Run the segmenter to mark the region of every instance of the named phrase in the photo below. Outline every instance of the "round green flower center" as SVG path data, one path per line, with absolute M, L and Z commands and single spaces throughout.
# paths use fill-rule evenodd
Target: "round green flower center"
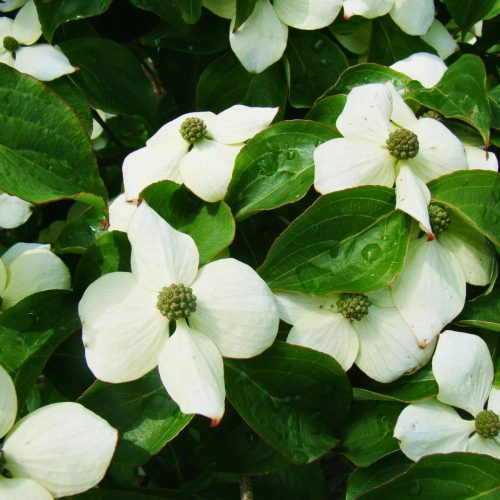
M 368 309 L 371 304 L 366 295 L 354 293 L 343 293 L 337 302 L 338 310 L 346 319 L 359 321 L 368 314 Z
M 477 415 L 475 419 L 475 427 L 476 431 L 481 437 L 486 438 L 495 438 L 499 434 L 500 430 L 500 420 L 498 415 L 494 411 L 490 410 L 484 410 Z
M 195 144 L 205 138 L 207 134 L 207 128 L 205 123 L 200 118 L 194 117 L 189 117 L 184 120 L 181 125 L 179 131 L 183 139 L 191 144 Z
M 436 120 L 440 122 L 443 122 L 443 117 L 439 112 L 432 110 L 428 110 L 421 115 L 421 118 L 431 118 Z
M 5 49 L 6 50 L 10 52 L 15 52 L 18 48 L 20 44 L 19 43 L 16 39 L 10 36 L 6 36 L 3 40 L 3 45 Z
M 433 233 L 437 234 L 441 234 L 442 232 L 446 231 L 451 221 L 447 211 L 439 205 L 434 204 L 430 204 L 428 211 L 429 211 L 429 217 Z
M 187 318 L 196 311 L 196 297 L 193 293 L 191 288 L 186 287 L 182 284 L 172 284 L 162 288 L 158 295 L 157 307 L 162 315 L 166 316 L 170 320 L 175 320 L 183 318 Z
M 419 144 L 417 135 L 411 131 L 406 129 L 397 129 L 389 135 L 389 137 L 386 142 L 387 147 L 391 155 L 392 155 L 399 160 L 414 158 L 417 154 L 419 150 Z

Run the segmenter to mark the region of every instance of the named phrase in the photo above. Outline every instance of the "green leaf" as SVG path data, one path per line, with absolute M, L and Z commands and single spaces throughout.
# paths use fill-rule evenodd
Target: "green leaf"
M 483 19 L 495 5 L 498 3 L 497 0 L 443 0 L 457 25 L 461 28 L 464 33 L 468 31 L 475 23 Z
M 368 467 L 359 467 L 349 476 L 346 495 L 346 500 L 356 500 L 362 493 L 387 482 L 405 472 L 413 463 L 401 453 L 396 454 L 392 454 Z
M 163 19 L 169 22 L 174 27 L 182 31 L 188 30 L 188 28 L 182 14 L 177 0 L 129 0 L 132 4 L 138 8 L 152 12 Z
M 430 89 L 420 88 L 405 94 L 405 99 L 414 101 L 440 113 L 447 118 L 453 118 L 464 121 L 476 129 L 483 137 L 485 144 L 489 144 L 491 113 L 486 90 L 486 73 L 483 61 L 477 56 L 468 54 L 462 56 L 456 62 L 449 66 L 439 83 Z
M 110 272 L 123 271 L 130 271 L 131 247 L 126 234 L 119 231 L 112 231 L 101 236 L 89 247 L 76 268 L 74 281 L 76 290 L 81 293 L 94 281 L 101 276 Z
M 339 437 L 342 443 L 342 451 L 355 465 L 364 467 L 370 465 L 385 456 L 399 450 L 398 442 L 393 436 L 394 427 L 404 405 L 393 402 L 354 402 L 346 423 L 341 429 Z
M 376 382 L 366 377 L 366 381 L 359 387 L 354 387 L 354 398 L 360 401 L 367 400 L 390 401 L 397 401 L 407 403 L 411 403 L 416 402 L 436 396 L 438 392 L 438 387 L 433 375 L 431 364 L 428 365 L 410 376 L 404 376 L 395 381 L 388 384 L 384 384 Z
M 365 186 L 332 193 L 321 197 L 289 226 L 274 243 L 258 272 L 273 289 L 320 295 L 333 291 L 370 292 L 386 287 L 395 279 L 403 264 L 410 236 L 410 220 L 401 211 L 396 211 L 394 190 L 384 187 Z
M 328 355 L 306 348 L 278 342 L 258 357 L 244 360 L 225 359 L 225 374 L 227 395 L 231 403 L 251 428 L 272 446 L 278 450 L 294 463 L 301 464 L 313 461 L 329 450 L 337 441 L 333 431 L 347 414 L 350 405 L 351 393 L 349 381 L 339 364 Z
M 498 480 L 500 476 L 500 461 L 490 456 L 470 453 L 454 453 L 439 455 L 430 455 L 423 458 L 394 479 L 362 494 L 357 498 L 364 499 L 372 499 L 391 498 L 391 500 L 406 500 L 410 497 L 416 497 L 432 499 L 445 498 L 456 499 L 497 498 L 500 493 L 500 484 Z
M 103 13 L 110 7 L 112 0 L 86 0 L 83 2 L 80 0 L 35 0 L 39 20 L 41 24 L 44 37 L 50 42 L 58 26 L 69 21 L 81 19 L 99 15 Z
M 201 16 L 202 4 L 202 0 L 175 0 L 176 4 L 180 11 L 183 19 L 186 23 L 191 24 L 197 23 Z
M 176 437 L 192 419 L 192 415 L 186 415 L 181 412 L 177 405 L 168 395 L 156 369 L 140 379 L 130 382 L 118 384 L 111 384 L 99 381 L 94 383 L 78 401 L 82 404 L 104 418 L 113 426 L 120 429 L 120 435 L 118 445 L 113 458 L 115 463 L 124 463 L 132 465 L 140 465 L 147 461 L 153 455 L 159 452 L 165 444 Z
M 411 80 L 408 76 L 381 65 L 372 63 L 364 63 L 349 67 L 342 73 L 334 85 L 324 92 L 323 97 L 339 94 L 348 94 L 355 86 L 371 83 L 385 83 L 390 80 L 398 90 L 404 89 Z
M 286 52 L 290 70 L 290 104 L 296 108 L 311 107 L 316 99 L 336 81 L 341 73 L 348 67 L 348 61 L 341 49 L 329 38 L 315 31 L 290 30 Z
M 307 114 L 305 118 L 309 120 L 320 122 L 331 126 L 337 134 L 340 134 L 336 126 L 337 119 L 345 107 L 346 100 L 346 96 L 342 94 L 331 96 L 319 100 Z
M 489 295 L 483 295 L 472 301 L 466 302 L 465 306 L 456 323 L 463 326 L 470 326 L 498 332 L 500 332 L 500 288 L 495 288 Z
M 63 42 L 60 46 L 73 65 L 79 66 L 80 70 L 74 73 L 71 77 L 79 88 L 85 93 L 92 106 L 107 112 L 116 114 L 137 115 L 143 117 L 150 125 L 154 123 L 156 114 L 156 102 L 152 85 L 144 73 L 140 62 L 131 51 L 121 44 L 102 38 L 85 37 L 73 39 Z
M 437 202 L 454 211 L 459 215 L 469 224 L 491 241 L 498 247 L 500 243 L 499 205 L 500 195 L 500 175 L 494 171 L 476 170 L 465 170 L 446 175 L 432 181 L 428 184 L 432 197 L 432 202 Z
M 236 14 L 235 21 L 233 29 L 233 33 L 247 20 L 254 10 L 257 0 L 236 0 Z
M 161 181 L 148 187 L 141 193 L 141 197 L 161 216 L 176 229 L 190 235 L 194 239 L 199 251 L 201 264 L 205 264 L 230 245 L 234 238 L 235 226 L 231 211 L 225 202 L 207 203 L 196 196 L 186 188 L 170 181 Z
M 247 72 L 232 52 L 228 53 L 211 63 L 203 72 L 200 77 L 197 88 L 198 104 L 199 109 L 208 110 L 218 113 L 235 104 L 243 104 L 249 106 L 273 107 L 279 106 L 283 114 L 287 100 L 287 81 L 282 65 L 278 63 L 271 66 L 264 71 L 256 75 Z
M 237 219 L 262 210 L 266 210 L 297 201 L 305 195 L 313 183 L 314 173 L 313 152 L 319 144 L 338 136 L 329 126 L 308 121 L 297 120 L 277 123 L 253 137 L 240 152 L 236 160 L 232 180 L 229 186 L 226 199 L 234 211 Z
M 42 83 L 1 63 L 0 68 L 0 190 L 35 203 L 44 203 L 65 198 L 73 198 L 107 211 L 107 194 L 103 183 L 98 174 L 97 166 L 89 138 L 80 121 L 68 105 Z
M 49 357 L 61 342 L 71 334 L 80 328 L 75 297 L 71 292 L 64 290 L 51 290 L 37 293 L 26 298 L 0 315 L 0 363 L 11 375 L 15 384 L 20 406 L 45 365 Z

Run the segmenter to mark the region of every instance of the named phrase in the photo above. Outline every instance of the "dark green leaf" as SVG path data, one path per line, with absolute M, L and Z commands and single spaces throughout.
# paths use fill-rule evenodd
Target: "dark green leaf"
M 347 413 L 350 405 L 351 391 L 349 381 L 339 364 L 332 358 L 322 353 L 301 347 L 278 342 L 258 357 L 246 360 L 226 359 L 225 363 L 227 395 L 231 403 L 252 429 L 271 445 L 293 462 L 299 464 L 307 463 L 319 457 L 329 450 L 337 441 L 334 432 Z
M 294 291 L 315 295 L 319 295 L 334 291 L 371 292 L 387 286 L 395 279 L 403 264 L 410 236 L 410 220 L 401 212 L 395 210 L 394 190 L 383 187 L 366 186 L 332 193 L 321 197 L 283 232 L 271 248 L 259 272 L 272 288 L 279 290 Z
M 156 369 L 140 379 L 132 382 L 113 384 L 97 381 L 91 387 L 78 401 L 82 404 L 104 418 L 113 426 L 121 430 L 118 445 L 114 455 L 114 462 L 136 465 L 142 464 L 159 451 L 169 441 L 175 438 L 178 434 L 192 419 L 192 415 L 186 415 L 181 412 L 176 404 L 168 395 Z
M 479 131 L 487 145 L 489 141 L 491 114 L 486 89 L 486 74 L 484 64 L 478 56 L 468 54 L 461 57 L 449 67 L 438 84 L 431 88 L 420 88 L 405 94 L 405 99 L 413 100 L 440 113 L 447 118 L 454 118 L 464 121 Z
M 323 123 L 332 126 L 336 133 L 340 135 L 336 125 L 336 120 L 343 110 L 346 102 L 346 96 L 342 94 L 331 96 L 319 100 L 307 114 L 306 119 Z
M 69 291 L 57 290 L 52 290 L 37 293 L 26 298 L 0 315 L 0 363 L 11 375 L 15 384 L 19 402 L 23 402 L 28 392 L 42 371 L 49 357 L 59 344 L 72 333 L 79 329 L 80 323 L 77 313 L 77 306 L 75 298 Z
M 400 475 L 376 488 L 370 490 L 359 496 L 360 499 L 372 499 L 391 498 L 391 500 L 406 500 L 410 497 L 416 497 L 432 499 L 451 498 L 456 499 L 497 498 L 500 494 L 500 461 L 490 456 L 470 453 L 452 453 L 454 454 L 432 455 L 424 457 Z
M 258 0 L 236 0 L 236 14 L 235 21 L 233 29 L 233 32 L 237 30 L 248 18 L 252 13 Z
M 497 0 L 443 0 L 456 23 L 461 28 L 463 32 L 467 32 L 475 23 L 483 19 L 495 5 L 498 3 Z
M 393 436 L 394 428 L 398 417 L 405 405 L 393 402 L 353 402 L 346 424 L 342 427 L 339 437 L 342 443 L 342 452 L 357 466 L 367 466 L 387 455 L 399 450 L 398 442 Z
M 89 37 L 69 40 L 59 44 L 73 65 L 79 66 L 80 70 L 74 73 L 72 77 L 76 84 L 86 95 L 92 106 L 110 113 L 142 116 L 150 125 L 154 123 L 156 112 L 156 103 L 152 85 L 143 71 L 140 62 L 131 51 L 121 44 L 102 38 L 93 38 Z
M 197 23 L 200 18 L 202 7 L 202 0 L 175 0 L 176 3 L 181 13 L 183 19 L 186 23 L 191 24 Z
M 234 211 L 237 218 L 245 217 L 258 211 L 271 209 L 289 203 L 294 202 L 303 197 L 312 185 L 314 174 L 313 152 L 318 145 L 337 136 L 331 128 L 322 124 L 306 121 L 297 120 L 278 123 L 259 133 L 241 150 L 236 160 L 235 168 L 226 199 Z
M 490 294 L 481 296 L 474 300 L 467 302 L 460 316 L 456 321 L 459 325 L 466 326 L 471 326 L 497 332 L 500 332 L 500 288 L 495 288 Z
M 67 104 L 40 82 L 1 63 L 0 68 L 0 189 L 35 203 L 43 203 L 64 198 L 73 198 L 92 205 L 103 210 L 107 210 L 107 196 L 105 187 L 99 176 L 89 137 L 81 122 Z
M 102 14 L 110 7 L 112 0 L 86 0 L 83 2 L 80 0 L 35 0 L 37 10 L 39 19 L 42 26 L 43 34 L 50 43 L 54 34 L 58 26 L 69 21 L 95 16 Z
M 186 31 L 188 28 L 187 24 L 184 19 L 178 4 L 178 0 L 129 0 L 133 5 L 141 9 L 152 12 L 170 23 L 174 27 L 181 31 Z
M 500 175 L 494 171 L 476 170 L 458 171 L 431 181 L 428 185 L 432 195 L 432 201 L 438 202 L 454 211 L 479 232 L 492 241 L 497 247 L 500 243 L 499 205 L 500 197 Z
M 176 229 L 190 235 L 197 245 L 200 255 L 200 263 L 205 264 L 230 245 L 234 238 L 235 226 L 231 211 L 224 202 L 208 203 L 200 199 L 183 186 L 170 181 L 162 181 L 148 187 L 141 193 L 141 197 L 146 200 L 148 204 Z
M 290 104 L 295 107 L 311 107 L 316 99 L 327 89 L 335 83 L 339 76 L 348 66 L 348 62 L 342 50 L 329 38 L 315 31 L 291 30 L 289 34 L 286 54 L 290 68 Z
M 282 65 L 277 63 L 256 75 L 248 73 L 239 62 L 233 53 L 229 52 L 209 65 L 203 72 L 199 80 L 197 92 L 199 109 L 208 110 L 218 113 L 235 104 L 242 104 L 250 106 L 279 106 L 284 114 L 287 98 L 287 81 Z

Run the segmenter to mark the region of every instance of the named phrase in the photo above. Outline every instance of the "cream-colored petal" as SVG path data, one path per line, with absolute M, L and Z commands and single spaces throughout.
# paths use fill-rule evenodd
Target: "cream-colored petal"
M 156 306 L 157 294 L 140 286 L 131 273 L 117 272 L 104 275 L 90 285 L 85 292 L 79 304 L 79 313 L 82 324 L 82 334 L 87 364 L 96 377 L 107 382 L 117 383 L 135 380 L 148 372 L 157 365 L 159 353 L 168 336 L 168 320 L 162 316 Z
M 199 259 L 199 254 L 194 240 L 188 235 L 177 231 L 144 202 L 138 207 L 129 224 L 128 231 L 128 236 L 132 246 L 132 271 L 141 285 L 158 293 L 163 287 L 174 283 L 179 284 L 190 285 L 197 274 Z
M 354 362 L 358 353 L 359 345 L 358 337 L 352 323 L 340 314 L 323 310 L 319 310 L 305 315 L 296 322 L 290 331 L 287 339 L 287 343 L 307 347 L 327 354 L 331 356 L 341 365 L 344 370 L 348 370 Z
M 417 119 L 414 113 L 409 106 L 405 103 L 403 99 L 399 93 L 395 88 L 392 82 L 389 81 L 385 84 L 391 93 L 393 106 L 392 111 L 391 117 L 391 121 L 395 123 L 404 128 L 408 128 L 417 123 Z
M 6 467 L 14 477 L 30 478 L 40 484 L 57 497 L 70 495 L 85 491 L 98 483 L 103 477 L 111 461 L 118 437 L 118 432 L 99 416 L 79 404 L 71 402 L 63 402 L 49 405 L 38 409 L 18 421 L 5 440 L 3 448 Z
M 109 231 L 121 231 L 126 232 L 130 222 L 137 209 L 137 202 L 127 202 L 125 194 L 123 193 L 113 200 L 109 206 Z
M 477 286 L 486 286 L 492 280 L 495 263 L 495 251 L 489 243 L 487 239 L 457 217 L 451 216 L 451 222 L 447 230 L 438 236 L 439 243 L 451 252 L 461 265 L 467 282 Z
M 394 0 L 394 5 L 390 12 L 390 16 L 399 27 L 406 33 L 412 35 L 425 35 L 428 31 L 434 19 L 434 0 Z
M 438 399 L 442 402 L 465 410 L 474 416 L 483 410 L 491 389 L 494 375 L 493 365 L 487 345 L 480 337 L 466 333 L 447 330 L 440 335 L 432 363 L 433 374 L 439 387 Z
M 3 54 L 1 51 L 1 47 L 0 49 L 0 63 L 13 67 L 15 62 L 12 53 L 10 52 L 5 51 Z
M 495 412 L 500 415 L 500 389 L 493 387 L 492 386 L 489 396 L 488 402 L 487 409 Z
M 410 77 L 414 80 L 419 81 L 425 88 L 430 88 L 436 85 L 441 79 L 447 69 L 446 65 L 442 59 L 436 55 L 424 52 L 419 52 L 413 54 L 406 58 L 396 62 L 389 67 Z
M 183 182 L 188 188 L 200 198 L 208 202 L 212 202 L 221 201 L 225 196 L 234 168 L 235 161 L 238 154 L 243 145 L 225 145 L 212 140 L 204 140 L 195 146 L 180 162 L 180 170 Z
M 370 19 L 383 16 L 389 12 L 393 6 L 393 0 L 343 0 L 344 18 L 350 18 L 351 16 L 358 15 Z
M 19 8 L 23 6 L 27 1 L 28 0 L 1 0 L 0 5 L 0 12 L 9 12 Z
M 183 321 L 177 323 L 176 331 L 168 340 L 161 352 L 159 362 L 159 370 L 162 381 L 171 398 L 178 404 L 182 412 L 186 414 L 194 413 L 206 416 L 216 422 L 220 420 L 224 413 L 225 388 L 224 381 L 224 373 L 222 356 L 213 342 L 206 335 L 188 327 Z
M 421 118 L 413 126 L 407 127 L 417 135 L 419 143 L 419 150 L 417 156 L 411 159 L 406 160 L 416 174 L 425 182 L 449 173 L 459 170 L 467 169 L 467 165 L 464 148 L 460 140 L 453 134 L 441 123 L 431 118 Z
M 371 304 L 367 316 L 353 323 L 359 339 L 359 351 L 356 360 L 356 365 L 372 379 L 385 383 L 391 382 L 406 374 L 412 373 L 426 364 L 431 357 L 434 349 L 434 343 L 423 349 L 419 348 L 414 335 L 396 309 L 381 308 Z
M 238 358 L 246 358 L 256 356 L 272 344 L 278 331 L 279 317 L 276 302 L 272 293 L 267 285 L 250 266 L 230 258 L 217 260 L 202 267 L 192 286 L 197 302 L 197 309 L 189 320 L 192 327 L 206 335 L 213 341 L 223 356 Z
M 440 58 L 445 59 L 457 51 L 459 47 L 447 29 L 436 19 L 434 19 L 428 32 L 422 36 L 423 40 L 436 50 Z
M 0 364 L 0 439 L 7 433 L 14 423 L 17 413 L 17 397 L 15 387 L 10 376 L 4 368 Z
M 335 311 L 339 295 L 337 294 L 332 294 L 319 297 L 315 297 L 300 293 L 277 292 L 275 296 L 277 303 L 280 319 L 291 325 L 295 324 L 300 318 L 311 312 L 323 310 L 330 311 Z
M 338 138 L 327 141 L 316 148 L 313 155 L 315 164 L 314 181 L 314 188 L 322 194 L 363 185 L 380 185 L 392 187 L 395 179 L 395 158 L 391 156 L 387 149 L 373 142 L 364 141 L 359 139 Z
M 397 308 L 416 337 L 420 346 L 425 347 L 438 335 L 442 328 L 457 316 L 463 308 L 465 301 L 465 278 L 460 265 L 449 251 L 440 245 L 437 240 L 428 241 L 422 238 L 411 243 L 404 268 L 394 283 L 391 288 L 394 302 Z
M 41 25 L 38 19 L 38 15 L 36 7 L 33 0 L 29 0 L 17 13 L 12 28 L 12 36 L 20 43 L 24 45 L 31 45 L 36 42 L 42 33 Z
M 7 17 L 1 15 L 0 20 L 0 40 L 1 38 L 2 42 L 0 45 L 0 54 L 2 51 L 11 54 L 5 50 L 3 46 L 3 39 L 8 36 L 12 36 L 13 20 Z
M 305 30 L 311 30 L 323 28 L 331 24 L 337 16 L 342 6 L 342 0 L 274 0 L 274 8 L 279 18 L 286 24 L 294 28 Z
M 466 155 L 467 165 L 469 170 L 478 169 L 485 170 L 498 171 L 498 160 L 495 154 L 489 151 L 485 151 L 483 148 L 464 144 L 465 153 Z
M 69 289 L 71 285 L 71 278 L 69 270 L 61 259 L 49 250 L 44 248 L 33 248 L 24 252 L 16 258 L 7 266 L 8 276 L 8 283 L 2 295 L 2 309 L 4 310 L 11 307 L 24 298 L 37 292 L 55 289 Z M 2 260 L 6 261 L 2 255 Z
M 3 500 L 53 500 L 53 496 L 44 488 L 36 482 L 25 478 L 10 478 L 0 477 L 0 497 Z
M 8 280 L 7 271 L 5 266 L 1 258 L 0 259 L 0 298 L 2 295 Z
M 32 204 L 17 197 L 9 195 L 5 193 L 0 193 L 0 228 L 11 229 L 20 226 L 28 220 L 32 213 Z
M 258 0 L 252 13 L 246 21 L 234 32 L 234 18 L 230 28 L 230 44 L 233 51 L 247 71 L 251 73 L 259 73 L 263 71 L 281 58 L 286 48 L 288 33 L 288 28 L 279 18 L 274 9 L 268 0 Z
M 236 0 L 203 0 L 203 6 L 218 16 L 228 19 L 232 19 L 236 14 Z
M 469 438 L 467 446 L 467 452 L 483 454 L 491 456 L 497 459 L 500 459 L 500 444 L 494 439 L 487 439 L 483 438 L 476 433 L 476 434 Z
M 251 138 L 256 134 L 269 126 L 278 112 L 279 108 L 263 107 L 251 107 L 237 104 L 219 113 L 208 131 L 211 138 L 220 143 L 225 144 L 239 144 L 244 142 Z
M 127 201 L 136 201 L 143 189 L 149 185 L 162 180 L 170 180 L 180 184 L 182 180 L 180 173 L 180 162 L 185 154 L 184 150 L 171 150 L 161 145 L 143 147 L 135 151 L 126 156 L 122 169 L 123 175 L 124 189 Z
M 450 407 L 433 400 L 407 406 L 400 415 L 395 426 L 394 437 L 399 440 L 401 449 L 406 456 L 415 461 L 425 455 L 439 453 L 462 452 L 466 451 L 468 438 L 474 429 L 474 421 L 465 421 Z
M 75 72 L 78 68 L 71 65 L 68 59 L 59 47 L 54 47 L 47 44 L 40 44 L 30 47 L 22 47 L 16 51 L 14 68 L 20 72 L 28 74 L 41 81 L 51 81 L 62 76 Z
M 41 250 L 50 251 L 50 244 L 29 243 L 19 242 L 10 247 L 5 253 L 1 255 L 1 259 L 6 267 L 9 267 L 14 261 L 16 259 L 23 254 L 31 250 Z
M 389 89 L 383 84 L 374 83 L 360 86 L 353 88 L 349 93 L 343 110 L 336 121 L 337 128 L 344 137 L 366 141 L 372 141 L 379 145 L 384 145 L 389 135 L 390 129 L 390 119 L 392 111 L 392 97 Z
M 409 166 L 405 163 L 401 161 L 399 173 L 396 179 L 396 208 L 408 214 L 419 222 L 421 228 L 428 234 L 432 234 L 432 230 L 429 218 L 428 208 L 431 198 L 431 194 L 425 183 L 417 176 L 413 172 Z

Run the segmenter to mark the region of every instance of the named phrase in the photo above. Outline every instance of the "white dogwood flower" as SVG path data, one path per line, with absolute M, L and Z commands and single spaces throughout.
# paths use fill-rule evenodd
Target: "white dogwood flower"
M 7 17 L 0 17 L 0 63 L 6 64 L 21 72 L 26 73 L 42 81 L 49 81 L 66 74 L 73 73 L 77 68 L 73 67 L 60 48 L 45 44 L 32 45 L 40 38 L 42 32 L 34 0 L 29 0 L 19 11 L 13 20 Z
M 425 183 L 444 174 L 467 168 L 464 146 L 443 124 L 432 118 L 417 119 L 390 82 L 386 84 L 369 84 L 356 87 L 348 94 L 344 109 L 335 123 L 343 137 L 332 139 L 320 145 L 314 152 L 315 172 L 314 186 L 322 194 L 358 186 L 374 184 L 392 187 L 396 182 L 396 207 L 414 217 L 426 231 L 431 232 L 427 209 L 430 199 L 430 193 Z
M 432 370 L 440 391 L 436 398 L 407 406 L 400 415 L 395 426 L 394 435 L 400 442 L 401 451 L 412 460 L 417 460 L 426 455 L 435 453 L 470 452 L 490 455 L 500 460 L 500 391 L 492 386 L 494 375 L 493 365 L 487 345 L 480 337 L 466 333 L 451 331 L 445 331 L 439 339 L 432 363 Z M 464 419 L 452 407 L 458 408 L 471 415 L 474 420 Z
M 293 325 L 287 339 L 288 343 L 304 346 L 329 354 L 337 360 L 344 370 L 348 370 L 354 363 L 371 378 L 380 382 L 390 382 L 425 365 L 432 355 L 433 345 L 422 350 L 418 347 L 413 334 L 395 307 L 388 288 L 380 292 L 366 295 L 357 293 L 332 294 L 317 298 L 297 293 L 276 293 L 281 320 Z
M 269 0 L 257 0 L 253 11 L 243 24 L 234 30 L 236 11 L 236 0 L 203 0 L 203 5 L 218 16 L 232 20 L 230 28 L 230 44 L 233 51 L 247 71 L 251 73 L 260 73 L 281 58 L 286 48 L 288 35 L 288 26 L 303 30 L 313 30 L 323 28 L 332 23 L 339 13 L 342 6 L 342 0 L 274 0 L 272 4 Z
M 54 498 L 75 494 L 88 490 L 101 481 L 111 461 L 118 437 L 118 432 L 103 419 L 80 404 L 69 402 L 51 404 L 38 409 L 22 418 L 14 425 L 17 412 L 17 398 L 13 382 L 8 373 L 0 365 L 0 439 L 6 436 L 0 444 L 0 499 L 5 500 L 50 500 Z
M 81 300 L 79 306 L 87 363 L 97 378 L 114 383 L 130 381 L 139 378 L 157 366 L 167 391 L 184 413 L 197 413 L 218 421 L 223 417 L 225 393 L 222 356 L 245 358 L 256 356 L 271 345 L 277 333 L 279 320 L 275 299 L 265 282 L 248 266 L 231 258 L 214 261 L 198 269 L 199 257 L 197 247 L 191 237 L 175 230 L 143 201 L 138 207 L 128 227 L 128 236 L 132 246 L 132 272 L 117 272 L 104 275 L 89 286 Z M 176 323 L 174 333 L 169 338 L 169 324 L 174 319 Z
M 408 76 L 414 80 L 419 81 L 424 87 L 429 88 L 433 87 L 439 82 L 446 71 L 447 67 L 443 60 L 436 55 L 424 52 L 418 52 L 404 59 L 398 61 L 389 67 Z
M 145 147 L 131 153 L 125 158 L 123 166 L 123 176 L 126 201 L 137 200 L 139 194 L 146 186 L 161 180 L 171 180 L 178 183 L 183 183 L 194 193 L 203 200 L 210 202 L 220 201 L 224 198 L 233 172 L 236 157 L 246 141 L 268 126 L 276 115 L 278 108 L 255 107 L 235 105 L 216 115 L 211 112 L 198 112 L 185 114 L 162 126 L 147 142 Z
M 32 213 L 32 204 L 15 196 L 12 196 L 0 191 L 0 228 L 7 229 L 15 228 L 23 224 L 28 220 Z
M 55 289 L 69 289 L 71 281 L 69 270 L 60 258 L 50 251 L 50 245 L 33 243 L 17 243 L 0 256 L 0 310 L 5 310 L 14 305 L 24 298 L 37 292 Z
M 423 35 L 427 33 L 434 19 L 435 12 L 433 0 L 344 0 L 343 5 L 345 18 L 357 15 L 370 19 L 389 14 L 393 21 L 400 27 L 402 31 L 411 35 Z

